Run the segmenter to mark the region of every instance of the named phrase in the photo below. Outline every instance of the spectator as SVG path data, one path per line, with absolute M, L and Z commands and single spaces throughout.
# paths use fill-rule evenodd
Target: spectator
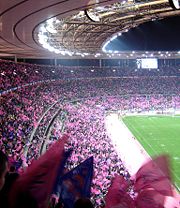
M 74 205 L 74 208 L 94 208 L 94 207 L 90 199 L 88 198 L 81 198 L 77 200 L 76 201 Z
M 8 159 L 6 155 L 1 151 L 0 152 L 0 191 L 3 187 L 5 182 L 5 177 L 8 170 Z

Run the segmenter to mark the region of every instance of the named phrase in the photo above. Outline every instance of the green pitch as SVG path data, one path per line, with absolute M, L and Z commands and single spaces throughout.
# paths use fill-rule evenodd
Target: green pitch
M 123 118 L 123 120 L 126 125 L 143 146 L 150 156 L 154 156 L 159 155 L 163 153 L 168 153 L 166 154 L 170 155 L 172 166 L 172 173 L 174 181 L 175 184 L 178 190 L 180 190 L 180 116 L 127 116 Z

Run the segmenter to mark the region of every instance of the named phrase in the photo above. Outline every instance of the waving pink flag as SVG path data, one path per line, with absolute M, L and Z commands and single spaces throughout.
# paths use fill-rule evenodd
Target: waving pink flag
M 171 183 L 170 179 L 171 179 L 169 166 L 168 157 L 164 155 L 156 158 L 147 162 L 147 163 L 140 168 L 136 174 L 135 186 L 134 187 L 135 189 L 138 193 L 144 189 L 150 188 L 155 190 L 162 194 L 162 195 L 169 196 L 173 196 L 172 186 Z
M 146 189 L 144 190 L 138 194 L 138 197 L 136 199 L 136 207 L 141 208 L 163 208 L 164 206 L 165 196 L 162 195 L 158 192 L 154 190 L 150 190 Z
M 106 196 L 106 200 L 105 198 L 106 204 L 105 208 L 114 208 L 112 207 L 121 208 L 134 208 L 134 202 L 132 198 L 131 198 L 127 192 L 128 184 L 126 180 L 121 176 L 119 175 L 115 175 L 115 178 L 114 178 Z
M 64 145 L 68 138 L 66 135 L 65 135 L 51 146 L 46 152 L 45 154 L 41 156 L 38 160 L 33 162 L 26 170 L 18 179 L 14 184 L 10 196 L 11 208 L 15 208 L 26 207 L 26 208 L 35 206 L 30 203 L 34 202 L 38 208 L 43 208 L 47 207 L 47 202 L 52 191 L 57 175 L 58 169 L 63 160 L 64 156 Z

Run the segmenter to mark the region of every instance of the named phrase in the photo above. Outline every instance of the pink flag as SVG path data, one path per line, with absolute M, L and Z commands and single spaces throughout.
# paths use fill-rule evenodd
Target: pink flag
M 38 204 L 38 208 L 44 208 L 47 206 L 47 202 L 49 197 L 51 193 L 56 179 L 59 166 L 63 160 L 64 150 L 64 145 L 68 138 L 66 135 L 53 144 L 49 150 L 36 161 L 34 161 L 18 179 L 14 184 L 13 188 L 12 189 L 9 201 L 11 202 L 11 208 L 26 207 L 30 207 L 31 202 Z M 23 198 L 27 200 L 22 201 Z
M 136 203 L 136 207 L 141 208 L 163 208 L 164 206 L 165 196 L 164 196 L 160 194 L 156 191 L 154 190 L 150 190 L 146 189 L 144 190 L 138 194 L 138 196 L 135 201 Z
M 0 109 L 0 115 L 4 115 L 4 111 Z
M 128 183 L 127 182 L 122 176 L 116 175 L 115 174 L 115 178 L 112 181 L 112 183 L 109 189 L 105 199 L 106 203 L 106 204 L 105 208 L 111 208 L 115 207 L 124 208 L 134 208 L 134 202 L 133 200 L 126 191 L 128 187 Z
M 135 191 L 139 192 L 143 189 L 151 188 L 166 196 L 172 196 L 173 194 L 172 187 L 170 179 L 170 172 L 168 160 L 168 157 L 163 155 L 156 158 L 147 162 L 147 163 L 140 168 L 136 174 L 136 179 L 134 189 L 135 187 Z
M 33 122 L 35 129 L 38 125 L 38 122 L 34 121 L 34 124 Z

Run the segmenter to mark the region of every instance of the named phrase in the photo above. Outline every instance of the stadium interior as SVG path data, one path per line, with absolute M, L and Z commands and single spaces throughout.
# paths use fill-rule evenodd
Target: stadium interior
M 45 0 L 0 0 L 0 207 L 5 208 L 79 208 L 84 207 L 109 208 L 113 207 L 132 208 L 176 208 L 180 206 L 180 153 L 179 148 L 180 136 L 180 41 L 173 36 L 163 44 L 174 46 L 170 48 L 147 48 L 148 38 L 144 36 L 142 48 L 122 48 L 125 37 L 132 36 L 145 24 L 155 24 L 154 29 L 160 25 L 160 21 L 169 20 L 180 21 L 180 0 L 82 0 Z M 2 171 L 8 159 L 9 169 Z M 175 33 L 180 34 L 176 23 L 176 29 Z M 153 159 L 159 155 L 161 159 Z M 75 200 L 83 198 L 80 202 Z M 170 158 L 170 164 L 166 161 Z M 164 36 L 159 36 L 159 40 Z

